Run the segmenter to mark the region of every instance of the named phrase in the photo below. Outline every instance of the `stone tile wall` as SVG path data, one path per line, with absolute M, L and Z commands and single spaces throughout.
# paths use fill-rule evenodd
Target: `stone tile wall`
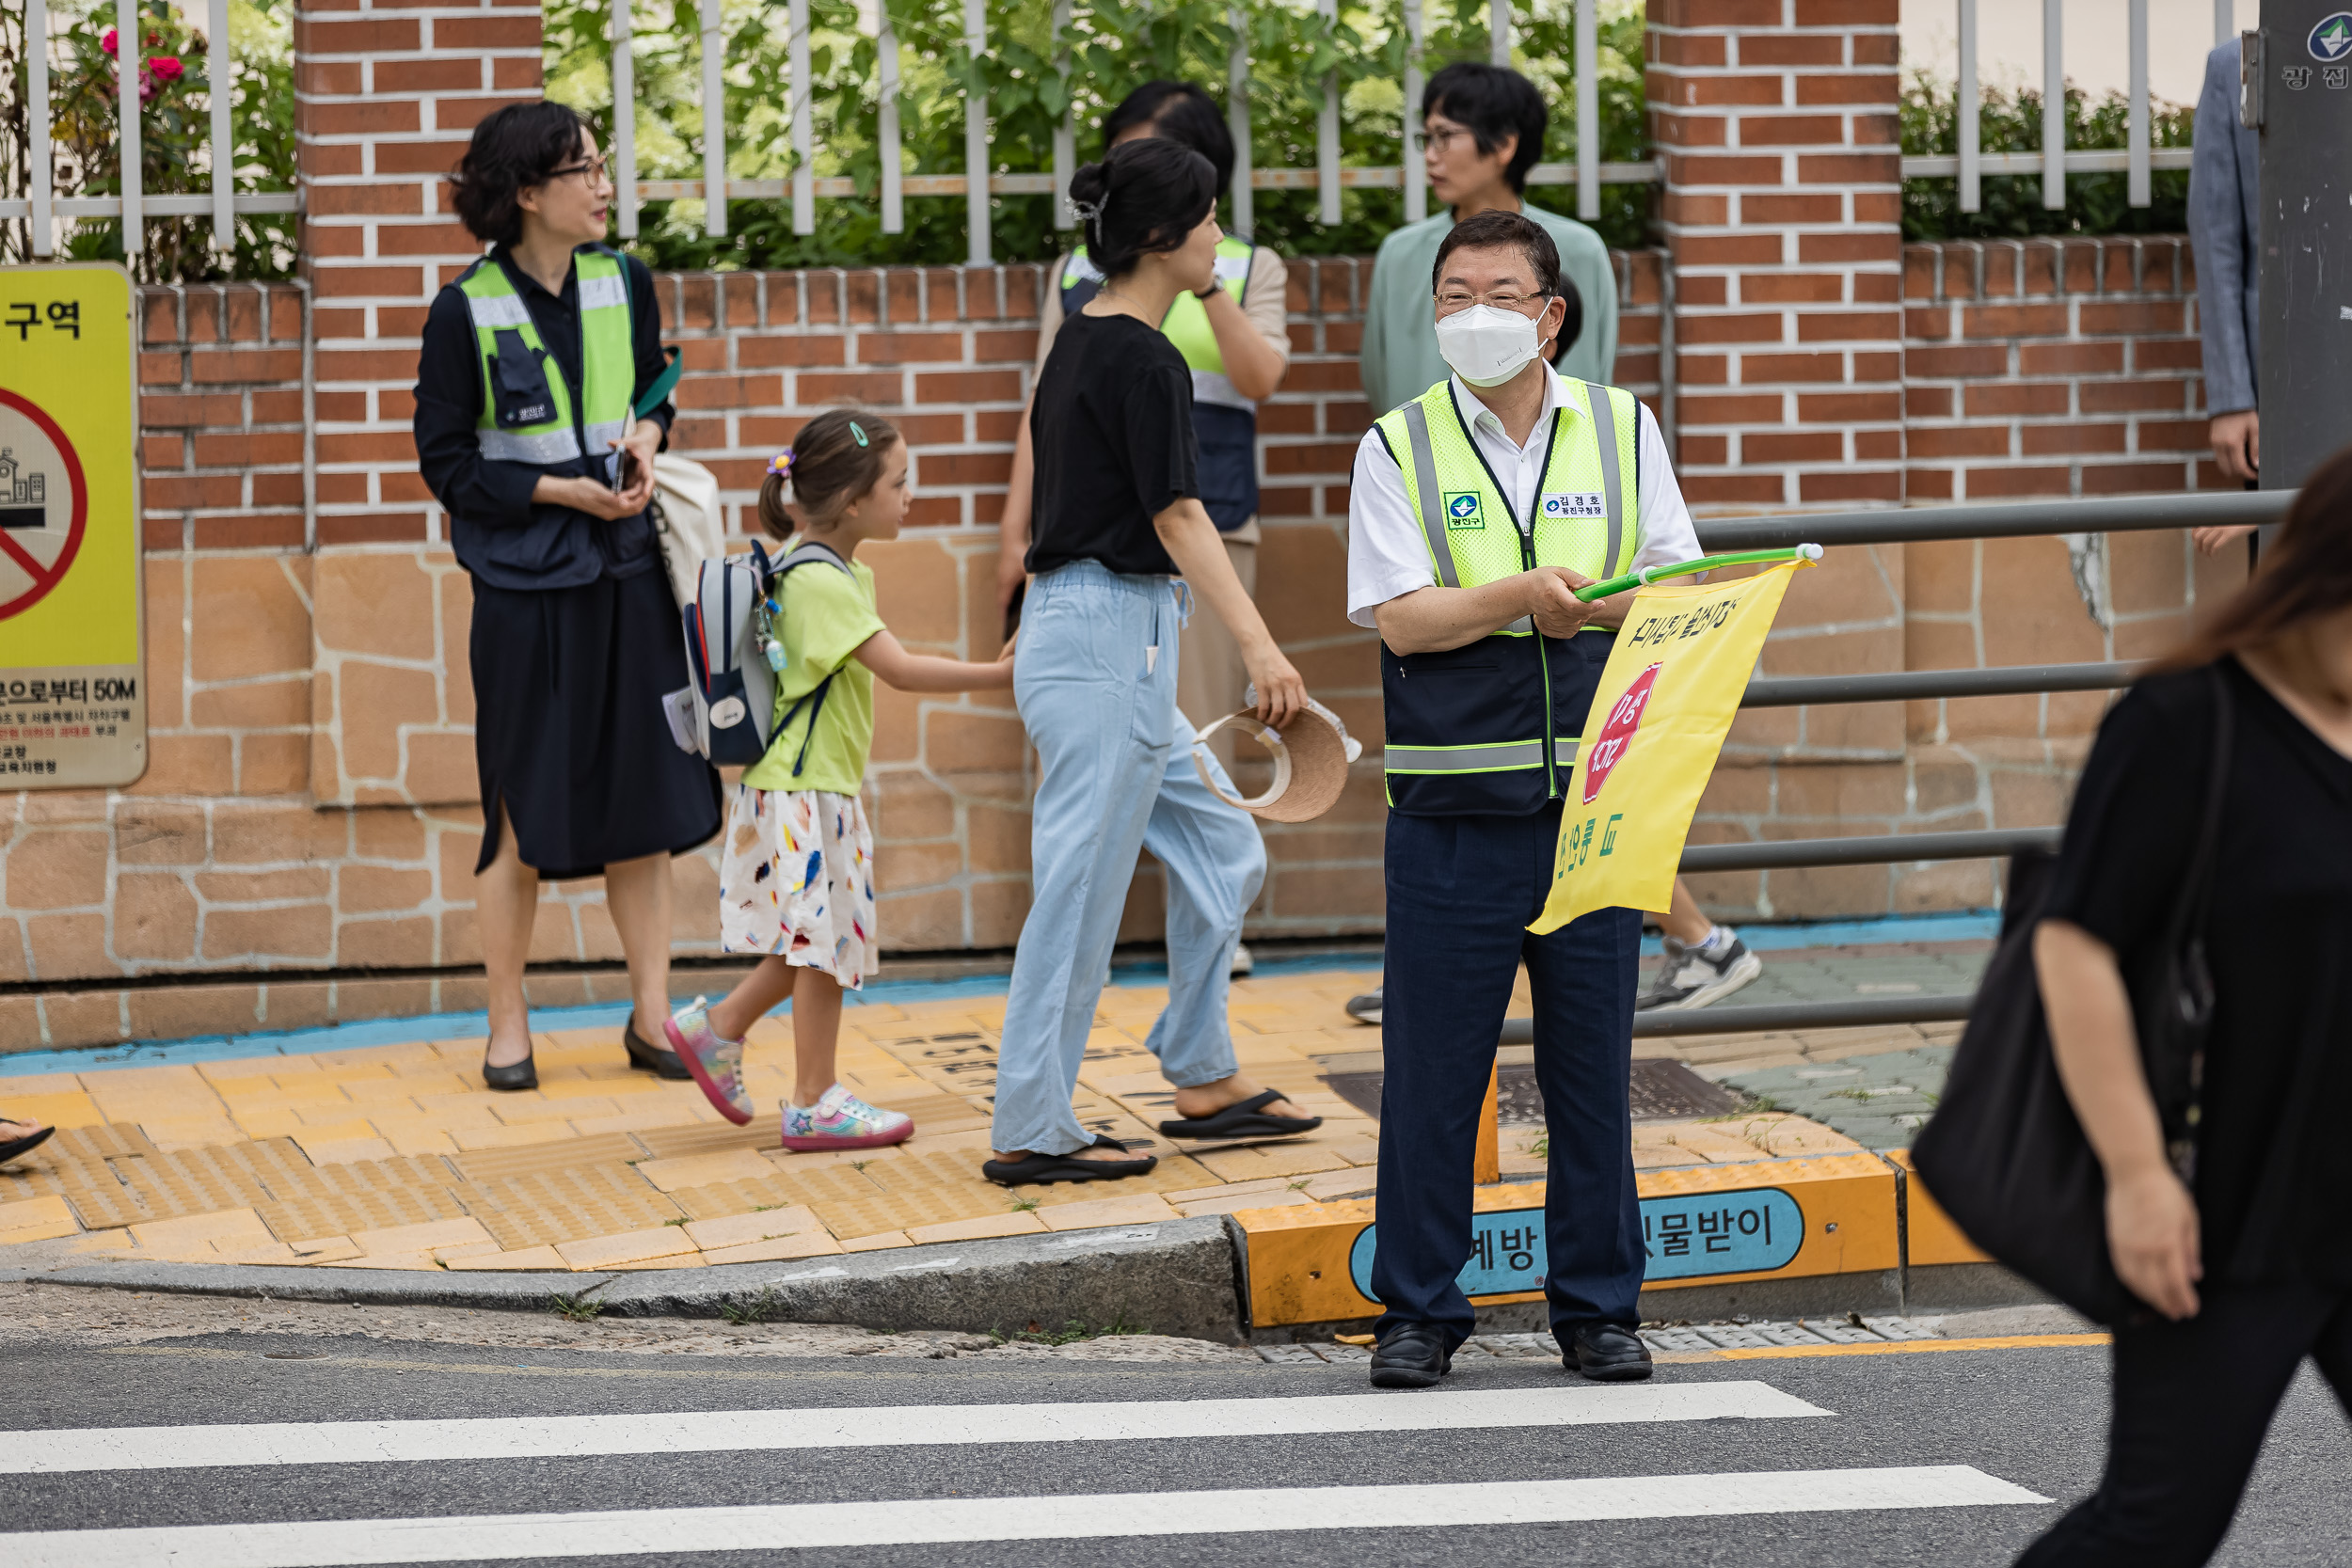
M 480 1005 L 469 879 L 479 841 L 465 658 L 469 594 L 430 512 L 412 539 L 371 542 L 362 529 L 304 531 L 301 315 L 297 290 L 232 286 L 149 291 L 143 300 L 142 404 L 152 768 L 132 790 L 0 795 L 0 1050 L 272 1027 Z M 1039 270 L 1011 268 L 665 277 L 665 312 L 689 358 L 676 444 L 718 471 L 739 511 L 751 501 L 761 463 L 811 412 L 850 398 L 881 404 L 909 431 L 920 502 L 906 537 L 874 552 L 886 618 L 913 646 L 971 657 L 994 648 L 993 530 L 1033 350 Z M 2146 652 L 2226 583 L 2227 570 L 2195 569 L 2178 533 L 2070 552 L 2056 539 L 1841 552 L 1799 581 L 1765 660 L 1772 673 L 2029 662 Z M 2101 699 L 2077 697 L 1758 713 L 1741 721 L 1696 829 L 1700 840 L 2053 820 Z M 882 696 L 873 767 L 887 945 L 898 953 L 1009 947 L 1025 907 L 1027 756 L 1004 701 Z M 1343 620 L 1344 510 L 1351 452 L 1369 417 L 1353 368 L 1365 262 L 1298 263 L 1290 282 L 1295 368 L 1262 419 L 1265 524 L 1260 601 L 1310 683 L 1377 752 L 1380 728 L 1373 642 Z M 2194 416 L 2194 359 L 2177 366 L 2194 287 L 2172 242 L 2150 241 L 2092 267 L 2015 247 L 2017 276 L 2093 281 L 2062 296 L 2072 341 L 2121 344 L 2124 372 L 2042 370 L 2052 337 L 1951 304 L 1947 332 L 2000 356 L 2001 372 L 1963 387 L 2055 386 L 2087 410 L 2169 356 L 2173 420 L 2135 414 L 2138 451 Z M 1318 823 L 1268 831 L 1272 873 L 1249 927 L 1254 937 L 1378 930 L 1381 805 L 1376 761 L 1367 758 L 1342 806 Z M 1993 895 L 1981 866 L 1714 877 L 1706 895 L 1730 912 L 1789 917 L 1984 906 Z M 1662 312 L 1658 255 L 1621 256 L 1622 383 L 1656 400 Z M 552 964 L 618 958 L 596 882 L 549 889 L 536 957 Z M 360 470 L 370 496 L 389 495 L 408 438 L 396 425 L 352 448 L 322 378 L 319 469 Z M 1918 313 L 2012 251 L 1915 246 L 1905 276 L 1944 278 L 1945 295 L 1915 297 L 1908 356 L 1947 347 Z M 715 867 L 707 855 L 678 861 L 678 952 L 715 954 Z M 1129 907 L 1128 937 L 1155 932 L 1157 884 L 1147 871 Z M 587 1000 L 609 977 L 533 982 L 540 1000 Z M 2185 451 L 2140 488 L 2211 483 Z M 2147 307 L 2147 314 L 2111 323 L 2092 304 Z M 405 393 L 376 388 L 369 416 L 380 420 Z

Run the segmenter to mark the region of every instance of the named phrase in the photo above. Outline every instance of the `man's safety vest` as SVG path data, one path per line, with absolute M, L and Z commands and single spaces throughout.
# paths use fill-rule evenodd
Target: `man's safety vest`
M 636 376 L 631 309 L 623 262 L 616 253 L 597 245 L 577 251 L 574 261 L 581 328 L 582 387 L 576 392 L 543 341 L 524 301 L 501 265 L 488 257 L 477 262 L 458 280 L 476 333 L 485 378 L 484 406 L 477 433 L 484 457 L 555 468 L 589 457 L 592 468 L 567 468 L 611 480 L 615 454 L 609 443 L 625 435 Z
M 1533 516 L 1518 515 L 1480 452 L 1448 380 L 1378 420 L 1376 428 L 1402 473 L 1406 499 L 1428 549 L 1436 581 L 1446 588 L 1475 588 L 1541 566 L 1565 567 L 1597 580 L 1628 572 L 1639 547 L 1636 399 L 1622 389 L 1571 380 L 1552 419 Z M 1528 814 L 1566 791 L 1591 703 L 1614 639 L 1597 627 L 1565 640 L 1543 636 L 1525 618 L 1459 649 L 1399 656 L 1381 645 L 1387 742 L 1384 763 L 1390 805 L 1408 815 Z
M 1258 509 L 1255 403 L 1238 393 L 1230 380 L 1203 301 L 1187 291 L 1179 293 L 1160 329 L 1181 352 L 1192 372 L 1195 426 L 1200 448 L 1202 503 L 1220 531 L 1240 528 Z M 1073 251 L 1058 284 L 1064 316 L 1075 314 L 1098 293 L 1105 278 L 1082 245 Z M 1219 243 L 1215 277 L 1238 304 L 1245 301 L 1255 247 L 1249 241 L 1228 234 Z

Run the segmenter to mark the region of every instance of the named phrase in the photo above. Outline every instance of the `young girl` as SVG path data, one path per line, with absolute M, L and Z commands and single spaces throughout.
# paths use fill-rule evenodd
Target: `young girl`
M 795 1093 L 783 1109 L 783 1147 L 793 1151 L 872 1148 L 902 1142 L 914 1131 L 909 1117 L 866 1105 L 834 1078 L 842 988 L 859 989 L 874 962 L 873 838 L 859 797 L 873 732 L 873 677 L 904 691 L 943 692 L 1011 687 L 1012 658 L 976 664 L 907 653 L 876 614 L 873 573 L 854 557 L 862 542 L 896 539 L 910 502 L 907 451 L 895 427 L 876 414 L 837 409 L 818 415 L 772 462 L 758 500 L 762 528 L 793 547 L 820 546 L 833 558 L 809 561 L 784 576 L 773 595 L 784 657 L 776 695 L 777 727 L 766 757 L 744 772 L 729 801 L 722 871 L 722 942 L 726 952 L 767 955 L 726 998 L 707 1006 L 700 998 L 665 1023 L 667 1038 L 714 1105 L 738 1125 L 754 1118 L 741 1076 L 743 1038 L 750 1024 L 790 996 L 796 1057 Z

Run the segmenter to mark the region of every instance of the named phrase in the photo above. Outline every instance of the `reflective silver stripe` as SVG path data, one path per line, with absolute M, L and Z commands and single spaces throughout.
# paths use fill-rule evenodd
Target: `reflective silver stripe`
M 1531 616 L 1523 616 L 1500 629 L 1500 634 L 1510 635 L 1531 635 L 1534 629 Z
M 1606 578 L 1615 574 L 1625 528 L 1624 508 L 1613 405 L 1606 387 L 1587 382 L 1586 387 L 1599 445 L 1607 516 L 1607 544 L 1599 576 Z
M 1388 772 L 1453 773 L 1539 768 L 1543 765 L 1543 743 L 1539 738 L 1525 741 L 1477 746 L 1449 747 L 1414 747 L 1391 744 L 1384 750 L 1383 768 Z
M 466 296 L 471 322 L 478 328 L 511 328 L 530 325 L 530 318 L 525 301 L 517 294 L 511 293 L 485 297 L 469 293 Z
M 628 309 L 628 301 L 625 281 L 619 275 L 582 277 L 580 282 L 579 301 L 581 310 L 612 308 Z
M 602 454 L 611 451 L 610 443 L 621 439 L 627 429 L 627 422 L 622 420 L 587 423 L 584 432 L 590 452 Z
M 1460 586 L 1445 533 L 1442 493 L 1438 488 L 1436 460 L 1424 404 L 1418 399 L 1406 404 L 1403 411 L 1414 468 L 1421 519 L 1441 586 L 1453 589 Z
M 1205 403 L 1255 412 L 1256 403 L 1239 393 L 1227 375 L 1221 372 L 1193 369 L 1191 374 L 1195 403 Z
M 493 460 L 547 465 L 580 457 L 580 451 L 575 432 L 568 428 L 534 434 L 510 432 L 488 429 L 477 430 L 480 450 L 484 457 Z

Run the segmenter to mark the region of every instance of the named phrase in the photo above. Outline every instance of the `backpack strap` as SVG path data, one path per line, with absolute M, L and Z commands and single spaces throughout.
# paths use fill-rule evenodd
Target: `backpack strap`
M 830 564 L 855 581 L 854 574 L 845 560 L 832 546 L 808 539 L 776 561 L 765 580 L 771 595 L 784 575 L 800 566 L 818 562 Z M 803 706 L 810 706 L 809 721 L 792 770 L 794 778 L 800 777 L 832 682 L 839 671 L 829 673 L 818 685 L 793 704 L 775 726 L 778 734 L 787 730 Z M 760 552 L 763 568 L 767 564 L 764 551 Z M 760 547 L 755 541 L 754 546 L 756 552 Z

